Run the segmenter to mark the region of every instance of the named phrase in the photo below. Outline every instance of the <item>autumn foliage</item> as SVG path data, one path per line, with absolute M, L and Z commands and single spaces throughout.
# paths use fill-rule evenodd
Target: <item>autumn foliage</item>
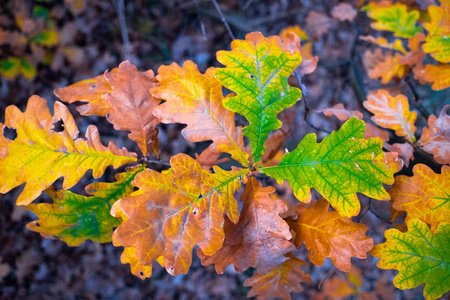
M 336 277 L 326 283 L 329 287 L 321 297 L 368 296 L 358 290 L 361 284 L 357 269 L 352 264 L 352 258 L 366 259 L 369 254 L 379 258 L 378 268 L 399 270 L 393 282 L 398 289 L 409 289 L 425 283 L 424 294 L 427 299 L 438 298 L 450 289 L 450 119 L 446 105 L 439 116 L 430 115 L 419 135 L 418 114 L 410 109 L 409 100 L 405 95 L 381 89 L 370 93 L 362 105 L 371 114 L 370 121 L 359 111 L 349 111 L 341 104 L 321 110 L 328 118 L 335 116 L 346 123 L 320 141 L 315 133 L 307 134 L 291 152 L 284 149 L 284 133 L 289 125 L 280 114 L 302 100 L 302 85 L 298 78 L 314 71 L 318 61 L 308 45 L 314 41 L 298 26 L 284 29 L 279 36 L 266 37 L 257 31 L 247 34 L 244 40 L 234 40 L 229 51 L 219 51 L 216 58 L 224 67 L 210 68 L 202 73 L 192 61 L 161 66 L 157 71 L 140 71 L 127 61 L 97 77 L 78 82 L 55 91 L 61 102 L 56 102 L 51 114 L 46 100 L 35 95 L 30 98 L 25 113 L 14 106 L 7 107 L 3 128 L 12 128 L 18 133 L 14 139 L 0 135 L 0 193 L 6 193 L 24 184 L 16 203 L 35 213 L 38 219 L 28 224 L 28 228 L 47 237 L 56 237 L 73 247 L 87 240 L 124 247 L 121 262 L 130 265 L 132 273 L 142 279 L 151 276 L 153 263 L 157 262 L 173 275 L 188 273 L 195 248 L 203 266 L 212 265 L 220 275 L 231 263 L 239 273 L 253 267 L 256 273 L 243 284 L 251 288 L 248 297 L 290 299 L 290 293 L 299 293 L 312 279 L 304 269 L 307 258 L 314 266 L 322 266 L 328 257 L 336 268 L 349 274 L 349 282 Z M 373 29 L 394 33 L 392 42 L 383 37 L 365 36 L 361 40 L 379 45 L 381 49 L 366 53 L 365 65 L 371 78 L 380 78 L 383 85 L 411 74 L 420 82 L 430 84 L 434 90 L 449 88 L 450 35 L 450 3 L 443 0 L 439 6 L 430 5 L 425 12 L 428 18 L 421 18 L 419 11 L 402 3 L 371 2 L 362 8 L 372 20 Z M 186 123 L 180 134 L 190 142 L 212 141 L 205 150 L 194 158 L 182 152 L 172 156 L 164 171 L 152 169 L 150 162 L 159 159 L 160 145 L 157 126 L 161 124 Z M 367 235 L 370 225 L 357 222 L 361 207 L 361 197 L 391 202 L 394 217 L 405 211 L 405 220 L 385 232 L 386 242 L 376 245 Z M 64 103 L 82 102 L 76 108 L 81 115 L 105 117 L 115 130 L 128 131 L 128 138 L 136 144 L 137 153 L 113 144 L 103 145 L 97 128 L 91 124 L 82 135 L 70 111 Z M 108 166 L 121 169 L 113 183 L 97 182 L 86 186 L 86 196 L 69 191 L 91 169 L 93 178 L 99 178 Z M 415 163 L 411 176 L 395 174 L 408 166 L 420 149 L 434 158 L 434 169 L 422 163 Z M 349 4 L 333 8 L 333 15 L 341 22 L 355 18 L 356 12 Z M 299 201 L 294 204 L 279 198 L 277 190 L 283 183 Z M 52 198 L 53 203 L 33 203 L 44 191 Z M 235 125 L 236 114 L 247 122 L 245 127 Z M 59 191 L 52 184 L 60 177 L 65 178 Z M 427 56 L 435 62 L 426 65 L 422 63 Z M 309 255 L 301 256 L 303 245 Z M 57 122 L 62 123 L 62 129 L 55 128 Z M 232 92 L 224 96 L 224 87 Z M 231 164 L 223 165 L 224 156 Z

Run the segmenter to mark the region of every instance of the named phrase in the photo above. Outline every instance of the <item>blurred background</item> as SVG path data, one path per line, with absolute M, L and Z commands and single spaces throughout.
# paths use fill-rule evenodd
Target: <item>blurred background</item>
M 212 0 L 133 0 L 64 0 L 0 0 L 0 122 L 4 122 L 4 110 L 9 105 L 15 105 L 23 111 L 30 96 L 36 94 L 47 99 L 51 108 L 57 99 L 52 90 L 101 74 L 107 69 L 117 67 L 121 61 L 130 60 L 141 71 L 152 69 L 156 73 L 159 66 L 193 60 L 202 72 L 211 66 L 219 66 L 214 54 L 219 50 L 228 49 L 232 38 Z M 254 273 L 252 268 L 243 273 L 236 273 L 231 265 L 223 275 L 215 274 L 214 266 L 202 267 L 194 252 L 194 260 L 189 274 L 172 277 L 159 266 L 155 266 L 152 277 L 143 281 L 130 274 L 129 266 L 120 264 L 121 249 L 108 244 L 86 242 L 77 248 L 69 247 L 63 242 L 44 238 L 26 229 L 26 224 L 36 218 L 30 212 L 14 205 L 20 188 L 0 197 L 0 299 L 245 299 L 249 289 L 242 286 L 243 281 Z M 291 137 L 284 146 L 292 150 L 307 133 L 316 132 L 320 139 L 342 124 L 335 118 L 327 118 L 316 111 L 342 102 L 349 110 L 363 110 L 361 104 L 368 90 L 380 88 L 379 80 L 368 79 L 363 62 L 365 50 L 377 47 L 360 40 L 359 36 L 373 33 L 365 13 L 358 10 L 364 1 L 256 0 L 217 0 L 234 36 L 242 40 L 247 32 L 260 31 L 266 36 L 279 34 L 286 26 L 298 25 L 308 33 L 312 47 L 311 51 L 319 60 L 317 70 L 301 79 L 306 97 L 294 106 Z M 362 292 L 373 292 L 376 299 L 423 299 L 421 288 L 406 292 L 394 291 L 391 285 L 393 272 L 378 269 L 374 258 L 370 256 L 367 260 L 354 262 L 362 282 L 357 290 L 346 274 L 339 271 L 327 260 L 323 266 L 315 267 L 311 263 L 303 269 L 313 277 L 314 283 L 304 285 L 305 291 L 292 297 L 296 299 L 325 299 L 325 292 L 350 284 L 349 299 L 361 298 Z M 182 152 L 192 155 L 208 145 L 188 143 L 180 135 L 181 125 L 160 125 L 161 159 L 167 161 L 172 155 Z M 75 109 L 75 104 L 69 106 L 81 130 L 85 130 L 89 124 L 95 124 L 99 129 L 104 144 L 112 140 L 119 146 L 134 150 L 135 145 L 127 139 L 127 132 L 116 132 L 103 117 L 81 117 Z M 362 199 L 363 209 L 358 221 L 369 224 L 369 235 L 379 243 L 387 226 L 379 217 L 389 219 L 388 202 L 372 203 L 382 216 L 375 216 L 367 211 L 368 199 Z M 423 104 L 431 113 L 438 114 L 443 105 L 449 102 L 448 94 L 434 92 L 426 85 L 418 89 L 420 95 L 425 95 Z M 331 10 L 342 1 L 352 5 L 358 11 L 353 21 L 341 20 L 332 16 Z M 93 181 L 90 172 L 71 190 L 82 193 L 84 186 Z M 413 97 L 403 81 L 398 81 L 391 87 L 406 90 L 407 97 Z M 101 180 L 113 181 L 115 172 L 109 168 Z M 380 278 L 390 283 L 386 285 L 378 284 Z M 44 194 L 39 201 L 50 201 Z

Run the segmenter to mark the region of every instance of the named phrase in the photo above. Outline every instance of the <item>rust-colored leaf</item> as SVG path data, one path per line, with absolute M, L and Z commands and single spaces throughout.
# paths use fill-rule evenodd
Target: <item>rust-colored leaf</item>
M 234 223 L 238 223 L 239 215 L 238 206 L 233 194 L 241 185 L 240 179 L 250 170 L 234 168 L 230 171 L 223 170 L 218 167 L 214 167 L 214 173 L 203 170 L 200 164 L 190 157 L 184 154 L 178 154 L 171 158 L 171 169 L 162 173 L 147 169 L 136 176 L 134 184 L 139 190 L 115 203 L 111 212 L 113 216 L 124 215 L 126 220 L 113 232 L 113 245 L 135 248 L 141 265 L 150 265 L 160 257 L 164 257 L 166 270 L 171 274 L 187 273 L 192 261 L 192 248 L 198 244 L 206 255 L 212 255 L 221 247 L 224 239 L 224 213 Z
M 299 218 L 294 221 L 288 221 L 291 227 L 295 232 L 295 237 L 294 242 L 298 248 L 303 242 L 310 253 L 310 257 L 311 262 L 318 266 L 322 265 L 328 256 L 338 269 L 347 272 L 351 270 L 351 257 L 363 258 L 367 258 L 367 252 L 371 250 L 374 244 L 372 239 L 366 236 L 365 233 L 369 228 L 365 225 L 352 222 L 349 218 L 340 216 L 337 211 L 329 211 L 329 204 L 325 199 L 320 199 L 313 207 L 306 209 L 301 206 L 298 212 Z
M 130 131 L 129 138 L 137 143 L 144 156 L 150 153 L 159 154 L 159 142 L 157 137 L 158 131 L 156 127 L 160 120 L 153 115 L 153 110 L 161 101 L 152 97 L 149 92 L 149 88 L 156 86 L 157 84 L 153 82 L 154 75 L 152 70 L 144 72 L 139 72 L 136 67 L 127 61 L 120 64 L 117 72 L 105 72 L 105 78 L 112 88 L 111 93 L 107 93 L 104 97 L 106 101 L 113 109 L 107 116 L 108 121 L 113 124 L 116 130 L 121 130 Z
M 333 115 L 337 117 L 340 121 L 345 121 L 352 117 L 356 117 L 361 120 L 363 119 L 363 114 L 359 111 L 354 110 L 352 111 L 347 110 L 342 103 L 338 103 L 331 108 L 327 108 L 319 110 L 319 112 L 322 112 L 325 116 L 329 117 Z
M 387 144 L 384 145 L 385 148 L 392 152 L 397 152 L 399 157 L 402 159 L 406 167 L 408 167 L 411 160 L 414 160 L 414 148 L 411 144 L 407 143 L 395 143 L 391 145 Z
M 416 140 L 414 134 L 416 130 L 414 123 L 417 116 L 416 112 L 411 112 L 409 109 L 409 105 L 408 100 L 405 96 L 400 94 L 394 97 L 390 95 L 388 91 L 384 90 L 378 90 L 377 93 L 373 93 L 369 95 L 367 100 L 363 103 L 364 107 L 374 114 L 374 116 L 370 118 L 378 125 L 395 131 L 396 135 L 401 136 L 405 136 L 408 141 L 413 142 Z
M 328 17 L 325 13 L 313 11 L 311 11 L 306 19 L 306 26 L 308 30 L 309 31 L 313 33 L 315 39 L 316 39 L 320 38 L 323 34 L 327 33 L 329 29 L 333 26 L 334 23 L 332 19 Z
M 260 271 L 244 282 L 244 286 L 252 287 L 247 296 L 250 297 L 257 296 L 257 300 L 262 300 L 274 298 L 291 299 L 290 293 L 299 293 L 304 289 L 301 285 L 302 282 L 308 283 L 312 281 L 309 275 L 300 269 L 300 266 L 307 266 L 306 262 L 291 254 L 286 255 L 289 259 L 279 265 L 274 267 L 265 273 L 260 273 Z
M 416 164 L 413 169 L 414 176 L 410 177 L 402 175 L 395 177 L 396 181 L 393 187 L 388 190 L 394 209 L 407 212 L 407 219 L 417 218 L 425 222 L 430 225 L 433 231 L 440 222 L 450 222 L 450 166 L 444 166 L 439 174 L 434 173 L 430 168 L 422 164 Z
M 357 12 L 350 4 L 346 3 L 341 3 L 336 6 L 334 6 L 331 12 L 332 17 L 340 21 L 353 21 L 357 14 Z
M 164 123 L 183 123 L 188 125 L 182 131 L 183 136 L 188 140 L 192 142 L 196 142 L 212 140 L 213 144 L 210 146 L 213 151 L 230 153 L 232 157 L 244 166 L 248 166 L 248 155 L 244 150 L 243 136 L 241 127 L 235 127 L 234 118 L 234 113 L 226 109 L 222 103 L 224 99 L 222 92 L 222 86 L 213 73 L 213 68 L 208 69 L 205 74 L 201 74 L 198 70 L 196 65 L 191 61 L 186 61 L 182 67 L 175 63 L 168 66 L 161 66 L 158 71 L 157 79 L 160 83 L 160 87 L 155 87 L 151 89 L 151 94 L 156 97 L 167 101 L 154 110 L 154 114 Z
M 222 248 L 210 256 L 205 255 L 200 249 L 197 252 L 202 261 L 202 265 L 215 264 L 216 271 L 221 275 L 227 266 L 233 263 L 236 271 L 244 271 L 250 267 L 254 267 L 261 273 L 266 273 L 269 269 L 286 261 L 288 259 L 284 255 L 291 251 L 295 250 L 294 245 L 288 241 L 292 238 L 288 225 L 279 215 L 287 210 L 287 207 L 282 200 L 273 200 L 269 195 L 276 190 L 272 187 L 263 188 L 261 184 L 255 179 L 252 176 L 247 183 L 246 188 L 240 199 L 245 203 L 238 224 L 235 224 L 226 218 L 224 227 L 225 235 L 225 239 Z
M 450 116 L 446 113 L 450 109 L 450 105 L 445 105 L 442 110 L 438 118 L 434 115 L 430 115 L 428 122 L 428 128 L 423 128 L 422 136 L 418 142 L 417 145 L 427 152 L 433 154 L 434 158 L 438 163 L 445 164 L 450 164 Z

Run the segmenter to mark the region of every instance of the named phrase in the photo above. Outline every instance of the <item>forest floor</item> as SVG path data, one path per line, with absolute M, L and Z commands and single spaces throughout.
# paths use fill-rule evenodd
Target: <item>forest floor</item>
M 37 63 L 37 76 L 31 81 L 20 76 L 13 79 L 0 78 L 0 122 L 4 122 L 4 111 L 7 106 L 16 105 L 24 112 L 28 97 L 35 94 L 47 99 L 50 107 L 58 100 L 52 91 L 80 80 L 96 76 L 128 59 L 142 71 L 151 69 L 157 72 L 159 66 L 193 60 L 202 72 L 211 66 L 220 66 L 215 57 L 216 51 L 229 49 L 232 40 L 212 2 L 208 0 L 145 0 L 126 1 L 123 11 L 129 36 L 129 45 L 125 47 L 122 38 L 123 31 L 114 4 L 121 1 L 111 0 L 85 1 L 85 6 L 78 11 L 70 5 L 81 1 L 49 1 L 3 0 L 0 9 L 0 27 L 9 28 L 14 27 L 14 16 L 19 11 L 31 12 L 37 2 L 48 10 L 60 34 L 60 44 L 48 50 L 54 56 L 50 64 Z M 26 224 L 35 219 L 34 215 L 15 204 L 20 187 L 0 197 L 0 299 L 245 299 L 249 288 L 243 287 L 244 280 L 253 274 L 253 268 L 238 274 L 231 265 L 223 275 L 216 274 L 213 266 L 202 267 L 195 253 L 192 267 L 187 275 L 171 276 L 161 267 L 155 265 L 152 277 L 143 281 L 131 274 L 129 266 L 120 263 L 121 249 L 109 244 L 96 244 L 88 241 L 78 247 L 69 247 L 62 241 L 46 239 L 26 228 Z M 302 80 L 307 92 L 305 97 L 295 105 L 294 131 L 285 147 L 292 150 L 307 133 L 316 132 L 320 141 L 330 131 L 337 130 L 342 123 L 335 118 L 328 118 L 316 111 L 342 102 L 348 110 L 361 110 L 368 116 L 361 104 L 367 92 L 380 87 L 380 82 L 369 78 L 364 68 L 363 55 L 365 51 L 376 47 L 360 40 L 359 36 L 371 33 L 370 22 L 364 12 L 359 12 L 353 22 L 341 22 L 331 18 L 331 9 L 343 1 L 278 0 L 218 0 L 236 38 L 242 40 L 247 32 L 260 31 L 266 36 L 279 34 L 286 26 L 298 25 L 307 31 L 313 43 L 312 53 L 320 58 L 317 69 Z M 422 288 L 400 291 L 378 283 L 380 278 L 391 284 L 395 271 L 377 269 L 375 258 L 370 255 L 366 260 L 351 260 L 360 271 L 362 283 L 359 293 L 371 292 L 381 299 L 422 299 Z M 346 281 L 348 275 L 336 269 L 328 259 L 323 266 L 318 267 L 309 262 L 304 270 L 312 276 L 313 284 L 303 284 L 304 292 L 293 295 L 293 299 L 321 299 L 323 289 L 339 289 L 339 280 Z M 384 220 L 389 220 L 389 202 L 373 201 L 361 197 L 362 207 L 361 214 L 356 219 L 370 228 L 367 234 L 378 243 L 383 241 L 383 231 L 390 226 Z M 179 131 L 182 126 L 174 125 L 160 127 L 161 151 L 161 159 L 167 161 L 172 155 L 182 152 L 192 155 L 205 147 L 204 143 L 197 145 L 184 140 Z M 97 117 L 81 117 L 75 109 L 76 105 L 69 105 L 81 130 L 85 130 L 88 124 L 94 124 L 99 128 L 104 144 L 112 140 L 119 146 L 133 150 L 125 132 L 117 133 L 105 119 Z M 419 95 L 426 95 L 423 105 L 432 113 L 437 114 L 444 104 L 433 101 L 438 96 L 427 87 L 418 87 Z M 1 46 L 0 53 L 2 59 L 20 51 L 30 56 L 37 57 L 33 49 L 18 49 Z M 404 89 L 408 97 L 413 97 L 404 81 L 398 81 L 391 89 Z M 89 172 L 73 190 L 80 189 L 92 180 Z M 328 19 L 309 18 L 312 11 L 327 15 Z M 113 180 L 114 171 L 109 169 L 102 179 Z M 337 277 L 335 286 L 325 283 Z M 347 299 L 356 299 L 364 296 L 356 294 Z M 346 1 L 355 7 L 357 1 Z M 40 201 L 48 201 L 44 195 Z M 422 117 L 418 122 L 426 123 Z

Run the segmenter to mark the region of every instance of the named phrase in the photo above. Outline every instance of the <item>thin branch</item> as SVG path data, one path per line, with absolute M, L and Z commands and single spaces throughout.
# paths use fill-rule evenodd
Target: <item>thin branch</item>
M 304 115 L 304 120 L 307 124 L 308 125 L 315 130 L 324 132 L 328 134 L 331 134 L 331 132 L 325 129 L 324 129 L 317 127 L 311 123 L 310 123 L 308 119 L 308 115 L 310 111 L 310 110 L 306 102 L 306 98 L 304 96 L 303 101 L 305 110 Z
M 122 37 L 124 49 L 124 59 L 130 61 L 131 57 L 131 45 L 130 45 L 128 29 L 126 23 L 126 21 L 124 9 L 124 0 L 112 0 L 114 6 L 119 18 L 119 22 L 121 30 Z
M 169 168 L 171 167 L 170 163 L 162 161 L 163 160 L 153 159 L 152 159 L 146 156 L 138 158 L 140 159 L 137 161 L 142 164 L 157 164 L 165 166 Z
M 196 0 L 192 0 L 193 3 L 195 4 L 198 17 L 198 20 L 200 24 L 204 41 L 207 41 L 208 39 L 206 33 L 205 26 L 203 22 L 203 17 L 199 6 Z
M 408 75 L 405 79 L 406 82 L 410 88 L 413 94 L 416 105 L 417 108 L 422 115 L 423 115 L 427 120 L 430 115 L 423 105 L 422 104 L 419 97 L 418 92 L 415 86 L 412 81 L 412 78 L 409 76 Z
M 234 39 L 235 41 L 235 37 L 224 15 L 223 14 L 221 9 L 216 0 L 212 0 L 213 3 L 217 11 L 220 16 L 222 21 L 228 32 L 228 33 L 233 41 Z

